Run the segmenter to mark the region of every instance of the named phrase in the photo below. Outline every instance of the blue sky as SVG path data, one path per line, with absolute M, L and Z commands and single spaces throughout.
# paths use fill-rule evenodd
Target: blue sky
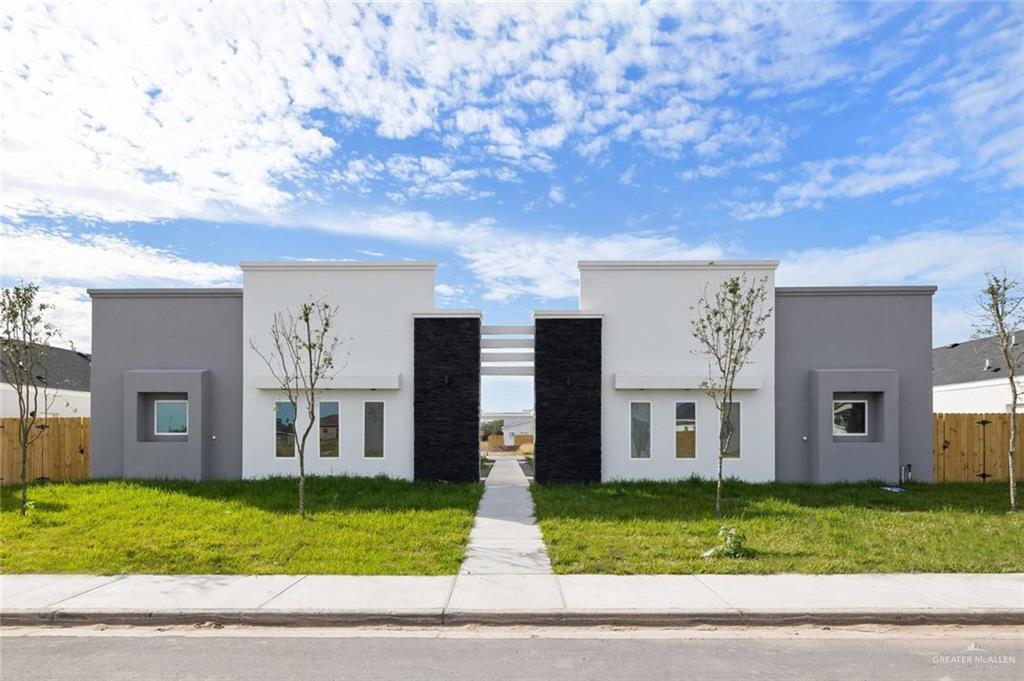
M 490 323 L 525 323 L 534 308 L 575 306 L 577 259 L 682 258 L 775 258 L 779 284 L 936 284 L 935 343 L 968 337 L 973 296 L 988 269 L 1021 277 L 1024 237 L 1024 4 L 999 4 L 513 5 L 196 5 L 161 6 L 7 5 L 0 12 L 0 98 L 4 103 L 0 249 L 3 282 L 38 279 L 69 337 L 89 348 L 88 286 L 237 286 L 240 260 L 286 258 L 427 259 L 438 261 L 438 306 L 483 308 Z M 485 387 L 486 409 L 528 407 L 529 388 L 521 384 Z

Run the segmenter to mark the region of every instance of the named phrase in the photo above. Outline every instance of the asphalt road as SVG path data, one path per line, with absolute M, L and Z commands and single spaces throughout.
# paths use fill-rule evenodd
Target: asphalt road
M 461 679 L 479 681 L 515 679 L 552 681 L 571 680 L 724 679 L 795 680 L 868 679 L 872 681 L 946 679 L 1024 679 L 1024 627 L 945 627 L 829 629 L 805 627 L 784 629 L 609 630 L 605 629 L 361 629 L 311 630 L 248 628 L 208 629 L 81 628 L 77 629 L 11 628 L 0 630 L 0 678 L 6 681 L 31 680 L 244 679 L 248 681 L 290 679 L 313 681 L 324 679 L 426 680 Z

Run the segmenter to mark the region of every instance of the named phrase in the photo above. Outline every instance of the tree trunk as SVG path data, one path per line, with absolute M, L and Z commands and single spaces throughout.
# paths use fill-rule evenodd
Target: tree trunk
M 718 519 L 723 517 L 722 503 L 723 485 L 723 470 L 724 452 L 720 451 L 718 460 L 717 471 L 717 483 L 715 509 Z
M 305 484 L 304 461 L 304 453 L 300 449 L 299 454 L 299 511 L 300 517 L 304 517 L 305 509 Z
M 20 443 L 21 449 L 21 468 L 20 472 L 21 488 L 21 498 L 20 515 L 25 517 L 27 506 L 27 474 L 28 452 L 28 443 L 24 441 Z
M 1016 418 L 1017 412 L 1016 408 L 1018 397 L 1018 393 L 1015 382 L 1015 378 L 1011 373 L 1011 401 L 1009 435 L 1008 462 L 1010 501 L 1011 510 L 1015 512 L 1019 509 L 1017 494 L 1015 462 L 1017 430 Z

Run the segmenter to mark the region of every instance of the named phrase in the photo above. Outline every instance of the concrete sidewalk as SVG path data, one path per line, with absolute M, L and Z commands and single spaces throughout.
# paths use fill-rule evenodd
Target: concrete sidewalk
M 485 488 L 470 535 L 466 555 L 459 575 L 552 574 L 552 569 L 534 513 L 534 505 L 529 489 L 529 482 L 516 459 L 498 459 L 486 478 Z M 465 585 L 475 580 L 464 579 L 461 583 Z
M 432 577 L 280 576 L 161 576 L 7 575 L 0 577 L 0 624 L 182 624 L 207 622 L 278 625 L 468 624 L 687 625 L 707 623 L 740 625 L 755 624 L 1024 624 L 1024 574 L 768 575 L 685 575 L 639 576 L 519 574 Z

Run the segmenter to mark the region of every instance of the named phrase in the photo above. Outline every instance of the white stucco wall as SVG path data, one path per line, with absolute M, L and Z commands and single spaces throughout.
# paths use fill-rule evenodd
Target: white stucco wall
M 966 383 L 942 385 L 933 387 L 933 413 L 1004 413 L 1008 411 L 1011 401 L 1010 386 L 1007 378 L 1002 378 Z M 1024 379 L 1017 378 L 1019 395 L 1024 395 Z M 1018 410 L 1024 410 L 1024 398 L 1018 402 Z
M 651 262 L 635 263 L 581 262 L 581 311 L 603 314 L 602 401 L 602 479 L 680 479 L 695 474 L 707 478 L 716 476 L 718 417 L 712 401 L 696 387 L 707 375 L 707 358 L 700 354 L 689 325 L 693 307 L 706 286 L 711 290 L 729 277 L 745 273 L 751 281 L 766 277 L 768 281 L 767 305 L 774 305 L 774 261 L 737 263 Z M 752 364 L 744 373 L 746 383 L 757 388 L 738 390 L 735 399 L 741 403 L 741 458 L 725 460 L 724 474 L 752 481 L 771 481 L 775 474 L 774 428 L 775 420 L 774 385 L 775 328 L 774 317 L 769 321 L 767 333 L 752 353 Z M 696 401 L 697 450 L 695 459 L 676 459 L 674 443 L 674 410 L 676 401 Z M 630 401 L 651 401 L 652 421 L 651 459 L 630 459 Z M 616 389 L 616 374 L 633 374 L 630 383 L 664 387 L 644 389 Z
M 48 390 L 52 403 L 47 412 L 47 416 L 58 417 L 90 417 L 90 401 L 91 397 L 90 392 L 65 390 Z M 6 383 L 0 383 L 0 418 L 13 418 L 18 416 L 18 402 L 16 390 L 10 385 Z M 39 400 L 42 401 L 42 393 Z
M 250 338 L 266 353 L 273 312 L 296 307 L 312 294 L 340 307 L 338 337 L 351 339 L 339 350 L 340 357 L 350 351 L 349 360 L 332 389 L 324 390 L 319 399 L 340 401 L 340 457 L 319 458 L 317 428 L 311 432 L 306 454 L 306 471 L 312 474 L 384 475 L 408 479 L 413 478 L 413 411 L 414 313 L 433 309 L 435 263 L 276 262 L 272 263 L 243 263 L 244 283 L 243 316 L 243 478 L 297 474 L 297 459 L 275 457 L 275 401 L 282 399 L 280 391 L 265 388 L 269 370 L 249 345 Z M 363 457 L 363 402 L 380 401 L 385 403 L 385 454 L 383 458 Z M 384 387 L 398 375 L 398 389 Z M 301 403 L 297 431 L 303 427 Z

